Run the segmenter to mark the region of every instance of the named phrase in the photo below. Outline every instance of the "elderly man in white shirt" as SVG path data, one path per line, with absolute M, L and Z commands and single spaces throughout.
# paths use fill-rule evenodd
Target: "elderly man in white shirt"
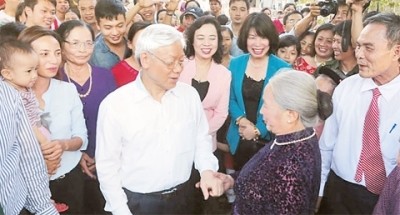
M 193 163 L 201 176 L 200 187 L 206 200 L 210 196 L 222 195 L 223 191 L 222 183 L 214 174 L 218 167 L 217 158 L 213 155 L 211 138 L 208 134 L 209 129 L 199 96 L 195 89 L 186 84 L 178 82 L 184 58 L 184 42 L 182 34 L 169 25 L 155 24 L 146 28 L 137 42 L 135 56 L 142 67 L 139 78 L 135 81 L 120 88 L 105 98 L 100 107 L 97 129 L 96 165 L 101 188 L 106 200 L 105 209 L 115 214 L 172 214 L 183 213 L 190 214 L 193 207 L 190 196 L 194 193 L 194 186 L 188 183 Z

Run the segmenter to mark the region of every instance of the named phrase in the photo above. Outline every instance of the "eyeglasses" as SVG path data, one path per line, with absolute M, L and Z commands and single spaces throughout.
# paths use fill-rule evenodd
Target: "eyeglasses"
M 67 43 L 72 47 L 70 48 L 76 49 L 80 49 L 78 48 L 84 47 L 85 49 L 88 48 L 93 48 L 94 44 L 94 42 L 92 41 L 87 41 L 83 42 L 77 41 L 69 42 L 71 41 L 64 41 Z
M 167 62 L 164 60 L 160 58 L 153 53 L 149 51 L 148 52 L 148 53 L 164 64 L 169 69 L 173 69 L 177 67 L 178 65 L 181 68 L 183 68 L 183 61 L 179 60 L 176 60 L 172 62 Z

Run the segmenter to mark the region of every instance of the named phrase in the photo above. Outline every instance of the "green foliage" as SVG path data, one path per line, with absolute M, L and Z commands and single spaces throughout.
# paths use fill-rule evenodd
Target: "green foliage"
M 371 0 L 371 3 L 368 9 L 369 11 L 378 10 L 381 12 L 393 12 L 399 15 L 400 15 L 400 1 L 398 0 Z M 315 1 L 309 0 L 300 0 L 296 3 L 299 4 L 304 5 L 304 4 L 313 2 Z

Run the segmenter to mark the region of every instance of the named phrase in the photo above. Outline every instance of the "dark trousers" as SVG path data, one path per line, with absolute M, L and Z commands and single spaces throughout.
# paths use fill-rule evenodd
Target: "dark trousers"
M 320 209 L 318 214 L 371 214 L 376 204 L 379 197 L 378 195 L 372 193 L 366 189 L 366 187 L 348 182 L 342 179 L 338 176 L 331 170 L 329 174 L 328 179 L 326 183 L 324 192 L 324 196 L 321 203 Z
M 83 206 L 83 174 L 81 170 L 79 163 L 71 172 L 67 173 L 64 177 L 50 181 L 50 188 L 53 200 L 58 203 L 64 203 L 68 205 L 69 209 L 61 214 L 81 214 Z
M 104 210 L 105 204 L 105 200 L 101 192 L 99 182 L 97 179 L 93 179 L 89 177 L 86 175 L 84 175 L 84 192 L 83 201 L 84 203 L 83 208 L 83 212 L 86 214 L 106 214 L 108 213 Z
M 177 185 L 177 190 L 173 192 L 169 191 L 163 191 L 152 193 L 138 193 L 130 191 L 124 188 L 128 201 L 128 206 L 130 210 L 133 214 L 193 214 L 193 202 L 191 197 L 193 194 L 194 187 L 188 186 L 191 185 L 187 182 L 183 184 L 178 186 Z

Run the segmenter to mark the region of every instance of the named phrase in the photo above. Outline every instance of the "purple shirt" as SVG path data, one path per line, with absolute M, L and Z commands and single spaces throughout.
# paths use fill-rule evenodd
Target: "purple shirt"
M 234 178 L 236 178 L 234 188 L 236 197 L 233 209 L 233 214 L 312 214 L 314 210 L 318 195 L 321 174 L 321 157 L 317 138 L 312 128 L 306 128 L 305 130 L 283 135 L 276 135 L 277 142 L 282 143 L 304 139 L 295 143 L 286 145 L 274 145 L 272 149 L 269 143 L 263 148 L 247 162 L 240 172 L 235 173 Z
M 88 135 L 88 144 L 87 148 L 84 152 L 88 154 L 92 158 L 94 158 L 96 146 L 96 128 L 98 113 L 99 106 L 103 99 L 110 93 L 116 89 L 115 81 L 111 71 L 103 68 L 92 66 L 92 86 L 90 94 L 84 98 L 80 98 L 82 102 L 83 106 L 83 112 L 86 124 Z M 79 85 L 79 84 L 72 80 L 71 81 L 76 87 L 79 94 L 82 95 L 89 91 L 90 79 L 88 79 L 83 86 Z M 62 67 L 62 74 L 63 80 L 68 82 L 68 78 L 65 73 Z

